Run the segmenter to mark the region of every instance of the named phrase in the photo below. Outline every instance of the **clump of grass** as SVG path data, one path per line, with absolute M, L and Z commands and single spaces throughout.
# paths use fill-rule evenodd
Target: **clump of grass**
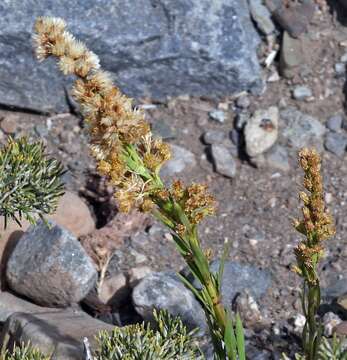
M 9 137 L 7 145 L 0 149 L 0 215 L 4 216 L 6 226 L 8 218 L 15 220 L 20 225 L 21 218 L 23 218 L 34 224 L 38 218 L 42 218 L 46 215 L 52 213 L 56 210 L 59 198 L 63 195 L 64 191 L 63 185 L 61 181 L 61 177 L 63 173 L 63 167 L 60 162 L 52 158 L 48 158 L 45 154 L 45 149 L 42 143 L 29 143 L 26 138 L 22 138 L 15 140 Z
M 169 146 L 160 139 L 154 138 L 142 112 L 133 108 L 131 99 L 123 95 L 118 88 L 114 86 L 108 74 L 100 69 L 98 57 L 66 30 L 66 24 L 61 18 L 41 17 L 36 20 L 34 40 L 37 58 L 41 60 L 54 55 L 57 59 L 60 70 L 67 75 L 73 75 L 77 77 L 72 90 L 73 96 L 80 105 L 82 114 L 89 129 L 92 152 L 98 163 L 98 170 L 109 179 L 110 183 L 116 188 L 116 196 L 120 211 L 127 211 L 136 208 L 142 211 L 149 211 L 170 229 L 179 252 L 183 257 L 195 278 L 200 282 L 201 288 L 197 291 L 185 278 L 181 279 L 192 290 L 203 307 L 214 345 L 216 359 L 245 360 L 244 340 L 242 326 L 240 318 L 234 323 L 230 312 L 224 308 L 221 299 L 221 282 L 225 256 L 217 273 L 211 272 L 209 266 L 210 252 L 203 249 L 198 234 L 198 224 L 207 216 L 215 213 L 215 199 L 208 193 L 206 185 L 200 184 L 184 185 L 180 180 L 175 180 L 170 187 L 165 186 L 160 176 L 160 168 L 171 156 Z

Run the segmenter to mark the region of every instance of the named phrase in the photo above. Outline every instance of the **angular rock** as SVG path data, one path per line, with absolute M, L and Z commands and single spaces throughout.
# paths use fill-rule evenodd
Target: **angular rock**
M 345 154 L 347 143 L 347 138 L 345 134 L 338 133 L 334 133 L 330 132 L 332 133 L 328 133 L 325 139 L 324 145 L 326 149 L 337 156 L 341 157 Z
M 206 95 L 225 95 L 249 89 L 256 91 L 261 87 L 261 72 L 256 53 L 259 39 L 250 19 L 247 0 L 220 0 L 213 7 L 209 0 L 156 1 L 150 0 L 137 0 L 135 8 L 133 0 L 121 0 L 111 4 L 108 0 L 93 1 L 89 0 L 34 1 L 25 0 L 4 2 L 0 8 L 0 96 L 2 104 L 44 111 L 68 111 L 65 93 L 71 82 L 59 74 L 53 61 L 39 65 L 33 57 L 31 37 L 34 20 L 39 16 L 48 13 L 66 20 L 72 33 L 98 55 L 104 68 L 116 77 L 118 84 L 124 92 L 133 97 L 144 97 L 159 98 L 183 94 Z
M 215 166 L 215 171 L 220 174 L 227 177 L 232 178 L 236 176 L 236 172 L 237 170 L 235 161 L 232 156 L 231 152 L 226 146 L 222 145 L 212 144 L 211 147 L 211 154 L 214 166 Z
M 266 293 L 272 282 L 272 278 L 270 272 L 267 270 L 263 270 L 257 267 L 243 264 L 233 261 L 226 261 L 225 264 L 222 280 L 222 298 L 223 304 L 227 307 L 231 307 L 236 295 L 248 291 L 249 294 L 257 300 L 261 298 Z M 195 280 L 186 267 L 183 272 L 183 273 L 192 283 L 195 288 L 200 288 L 199 284 L 196 279 Z M 217 273 L 219 269 L 220 260 L 215 260 L 210 263 L 210 271 Z
M 246 151 L 249 156 L 253 157 L 261 154 L 270 148 L 276 142 L 278 134 L 278 124 L 279 112 L 277 107 L 271 107 L 266 110 L 257 110 L 247 123 L 245 127 L 245 131 Z
M 171 272 L 159 272 L 152 273 L 143 278 L 138 285 L 134 288 L 132 296 L 133 301 L 136 311 L 146 320 L 153 320 L 153 309 L 165 309 L 174 316 L 179 316 L 189 329 L 198 328 L 202 334 L 207 328 L 204 313 L 201 306 L 197 301 L 192 293 L 184 286 L 175 273 Z
M 11 349 L 14 343 L 30 342 L 33 347 L 37 347 L 46 355 L 51 356 L 51 360 L 85 360 L 83 348 L 83 338 L 87 337 L 92 347 L 96 346 L 95 336 L 99 332 L 105 330 L 111 332 L 114 327 L 93 318 L 82 312 L 68 310 L 31 314 L 25 313 L 16 313 L 10 316 L 3 327 L 0 339 L 0 343 Z
M 161 175 L 168 177 L 174 175 L 183 171 L 187 168 L 193 168 L 196 164 L 196 160 L 194 154 L 188 150 L 180 146 L 176 145 L 170 145 L 172 156 L 169 161 L 165 163 L 161 171 Z
M 249 0 L 249 3 L 251 15 L 256 24 L 259 29 L 264 35 L 268 35 L 274 32 L 275 31 L 275 27 L 273 22 L 271 18 L 271 13 L 263 3 L 262 0 Z
M 214 111 L 209 112 L 209 116 L 211 119 L 220 123 L 224 123 L 225 119 L 225 112 L 222 110 L 212 110 Z
M 299 149 L 306 146 L 307 147 L 313 146 L 322 151 L 323 145 L 323 136 L 326 132 L 326 128 L 315 118 L 300 111 L 295 108 L 290 107 L 280 112 L 280 117 L 284 125 L 283 136 L 288 140 L 288 145 L 296 149 Z
M 31 226 L 25 234 L 20 238 L 8 260 L 6 271 L 6 277 L 11 289 L 41 305 L 48 306 L 66 306 L 81 301 L 89 292 L 94 285 L 97 279 L 97 272 L 91 260 L 76 238 L 68 231 L 52 222 L 48 222 L 52 228 L 48 228 L 41 220 L 36 226 Z

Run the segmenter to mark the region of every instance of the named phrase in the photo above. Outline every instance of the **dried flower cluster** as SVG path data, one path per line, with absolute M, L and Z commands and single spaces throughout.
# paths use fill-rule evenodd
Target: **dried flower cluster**
M 335 230 L 332 217 L 325 208 L 321 170 L 321 160 L 319 155 L 315 150 L 311 150 L 304 148 L 299 152 L 299 161 L 301 166 L 305 173 L 303 185 L 307 192 L 300 192 L 299 196 L 303 204 L 302 210 L 303 220 L 295 220 L 294 225 L 297 230 L 305 236 L 305 239 L 296 247 L 295 252 L 298 264 L 297 272 L 304 276 L 307 281 L 314 284 L 317 280 L 316 267 L 323 254 L 323 250 L 322 241 L 330 237 L 335 234 Z
M 318 315 L 318 310 L 321 303 L 321 293 L 319 277 L 317 268 L 324 251 L 322 244 L 324 240 L 335 234 L 335 230 L 332 218 L 325 207 L 323 189 L 323 183 L 321 173 L 321 159 L 316 150 L 304 148 L 299 153 L 299 162 L 304 172 L 304 179 L 303 184 L 306 191 L 300 192 L 299 196 L 303 204 L 302 211 L 303 219 L 294 221 L 295 228 L 305 237 L 294 250 L 297 261 L 296 271 L 303 279 L 302 306 L 304 315 L 306 319 L 302 334 L 302 338 L 304 358 L 308 360 L 316 360 L 322 343 L 323 326 Z
M 98 56 L 88 50 L 84 44 L 74 38 L 66 29 L 66 24 L 61 18 L 41 17 L 36 22 L 34 39 L 37 58 L 43 60 L 50 56 L 54 56 L 58 58 L 59 69 L 66 75 L 72 74 L 78 77 L 73 87 L 72 94 L 81 106 L 81 111 L 90 131 L 92 153 L 98 162 L 98 170 L 109 178 L 112 184 L 118 187 L 117 197 L 121 211 L 128 211 L 135 206 L 145 210 L 150 208 L 149 196 L 154 189 L 161 185 L 158 175 L 160 168 L 170 157 L 169 146 L 158 139 L 152 139 L 150 128 L 141 111 L 133 108 L 131 99 L 123 95 L 118 88 L 114 86 L 108 73 L 100 69 Z

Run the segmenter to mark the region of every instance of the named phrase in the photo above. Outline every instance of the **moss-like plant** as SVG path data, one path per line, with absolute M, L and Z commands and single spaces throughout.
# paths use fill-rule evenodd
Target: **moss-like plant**
M 170 150 L 168 145 L 159 139 L 153 138 L 150 128 L 141 111 L 133 108 L 131 99 L 123 95 L 118 88 L 114 86 L 108 74 L 100 69 L 99 58 L 82 43 L 78 41 L 67 31 L 65 22 L 60 18 L 42 17 L 36 21 L 34 39 L 37 58 L 41 60 L 54 55 L 57 59 L 59 67 L 64 74 L 77 76 L 71 93 L 79 104 L 90 134 L 92 152 L 98 163 L 98 169 L 115 187 L 120 210 L 125 211 L 136 208 L 142 211 L 149 211 L 170 229 L 179 252 L 184 258 L 192 273 L 202 286 L 199 290 L 193 288 L 187 279 L 181 278 L 194 293 L 202 305 L 205 312 L 214 346 L 216 359 L 245 359 L 243 330 L 240 319 L 234 324 L 230 313 L 224 307 L 221 300 L 221 283 L 224 260 L 221 264 L 218 274 L 211 272 L 209 266 L 209 253 L 202 248 L 198 234 L 198 225 L 205 216 L 213 214 L 215 209 L 215 199 L 209 194 L 205 185 L 197 184 L 186 186 L 179 180 L 174 181 L 170 187 L 165 186 L 160 176 L 160 168 L 170 157 Z
M 180 319 L 171 317 L 166 311 L 154 312 L 154 315 L 156 322 L 157 330 L 152 330 L 149 324 L 139 324 L 131 325 L 121 328 L 116 327 L 112 333 L 102 332 L 98 335 L 98 349 L 95 353 L 94 360 L 138 360 L 142 359 L 171 360 L 175 359 L 186 360 L 201 360 L 204 358 L 193 339 L 194 332 L 188 332 Z
M 14 219 L 19 225 L 22 218 L 26 219 L 31 223 L 35 223 L 36 220 L 54 212 L 57 206 L 58 200 L 64 193 L 63 185 L 61 181 L 61 177 L 63 173 L 63 167 L 61 163 L 55 159 L 46 157 L 45 152 L 45 148 L 42 143 L 29 143 L 26 138 L 21 138 L 16 140 L 9 138 L 7 145 L 0 149 L 0 215 L 4 216 L 6 226 L 8 218 Z
M 15 346 L 12 352 L 8 351 L 7 351 L 2 355 L 0 355 L 0 360 L 50 360 L 50 357 L 46 356 L 43 354 L 37 349 L 33 348 L 30 344 L 25 344 L 27 345 L 22 344 L 21 346 Z

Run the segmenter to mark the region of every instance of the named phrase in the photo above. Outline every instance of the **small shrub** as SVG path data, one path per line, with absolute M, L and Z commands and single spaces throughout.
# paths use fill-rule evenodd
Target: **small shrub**
M 45 157 L 45 148 L 42 143 L 29 143 L 26 138 L 21 138 L 17 140 L 9 138 L 7 145 L 0 150 L 0 215 L 4 216 L 6 228 L 8 217 L 14 220 L 19 224 L 23 217 L 31 223 L 35 223 L 37 218 L 43 218 L 43 216 L 54 212 L 57 206 L 58 200 L 64 193 L 63 186 L 60 178 L 63 173 L 63 168 L 60 162 L 55 159 Z
M 148 323 L 146 326 L 144 323 L 127 326 L 122 328 L 116 327 L 112 333 L 105 332 L 101 332 L 98 337 L 99 347 L 95 355 L 95 360 L 138 360 L 143 359 L 154 360 L 172 360 L 176 359 L 185 360 L 195 360 L 203 359 L 202 354 L 194 342 L 192 337 L 195 332 L 188 332 L 180 319 L 171 317 L 165 310 L 158 313 L 154 312 L 157 326 L 157 330 L 151 329 Z

